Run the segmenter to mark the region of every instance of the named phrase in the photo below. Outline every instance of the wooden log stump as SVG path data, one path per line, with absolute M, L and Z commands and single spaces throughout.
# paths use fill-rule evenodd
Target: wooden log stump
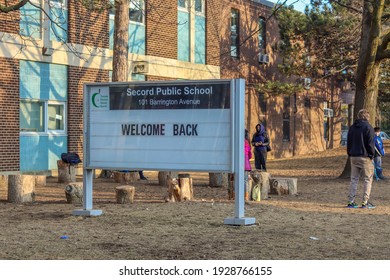
M 234 200 L 235 198 L 235 188 L 234 179 L 234 175 L 233 173 L 229 173 L 228 178 L 229 178 L 228 187 L 228 200 Z
M 38 186 L 46 186 L 46 176 L 44 175 L 36 175 L 35 178 L 35 185 Z
M 78 203 L 82 203 L 83 201 L 83 183 L 79 182 L 72 182 L 74 183 L 69 183 L 65 188 L 65 194 L 67 203 L 77 204 Z
M 3 186 L 8 186 L 8 175 L 0 175 L 0 185 Z
M 193 198 L 193 192 L 192 179 L 189 174 L 179 174 L 178 178 L 167 178 L 168 190 L 168 197 L 166 201 L 171 202 L 191 201 Z
M 168 186 L 168 181 L 174 178 L 176 178 L 178 177 L 178 173 L 177 172 L 169 171 L 159 171 L 158 173 L 158 177 L 159 185 L 162 186 Z
M 185 200 L 191 201 L 193 198 L 193 190 L 192 179 L 190 176 L 190 174 L 179 174 L 178 179 L 179 177 L 180 195 L 181 201 L 187 201 Z
M 272 178 L 271 181 L 271 191 L 270 189 L 271 194 L 284 195 L 296 195 L 297 193 L 297 178 L 282 178 L 276 177 L 278 178 Z
M 270 191 L 270 177 L 271 179 L 270 173 L 266 172 L 261 172 L 256 170 L 252 170 L 254 171 L 251 171 L 251 177 L 253 181 L 252 189 L 254 188 L 256 184 L 259 184 L 260 185 L 261 195 L 261 199 L 268 199 L 268 195 Z
M 113 174 L 114 181 L 117 183 L 124 184 L 130 184 L 135 182 L 137 177 L 138 172 L 130 171 L 132 172 L 115 171 Z
M 225 187 L 227 188 L 229 184 L 228 173 L 209 173 L 209 186 L 212 187 Z
M 31 175 L 8 175 L 8 202 L 18 203 L 35 202 L 35 176 Z
M 59 160 L 57 161 L 58 171 L 58 183 L 68 183 L 75 182 L 76 180 L 76 172 L 75 165 L 72 165 L 61 160 Z
M 125 185 L 123 186 L 119 186 L 115 188 L 116 196 L 116 202 L 119 204 L 123 204 L 132 203 L 134 202 L 135 188 L 136 187 L 132 186 Z

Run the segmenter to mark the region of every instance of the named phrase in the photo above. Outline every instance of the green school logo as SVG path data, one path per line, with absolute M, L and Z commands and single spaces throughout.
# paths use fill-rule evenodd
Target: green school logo
M 98 92 L 93 93 L 91 97 L 92 106 L 96 108 L 107 108 L 108 106 L 108 100 L 109 100 L 107 95 L 101 93 L 101 89 L 99 89 Z

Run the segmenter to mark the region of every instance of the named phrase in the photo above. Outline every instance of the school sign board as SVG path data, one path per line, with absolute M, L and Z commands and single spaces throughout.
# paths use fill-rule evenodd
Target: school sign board
M 84 84 L 84 181 L 84 193 L 92 183 L 91 170 L 96 169 L 121 170 L 141 170 L 219 172 L 236 173 L 236 177 L 241 177 L 244 182 L 243 175 L 237 175 L 243 173 L 244 119 L 245 82 L 241 79 L 233 80 L 211 80 L 152 82 L 106 83 Z M 92 198 L 90 194 L 85 193 L 84 211 L 92 208 Z

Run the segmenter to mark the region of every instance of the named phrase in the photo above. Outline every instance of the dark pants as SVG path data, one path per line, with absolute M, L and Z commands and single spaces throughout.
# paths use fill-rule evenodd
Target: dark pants
M 266 171 L 266 164 L 267 156 L 267 152 L 266 150 L 262 151 L 262 150 L 260 151 L 255 149 L 254 153 L 255 161 L 255 167 L 257 170 Z

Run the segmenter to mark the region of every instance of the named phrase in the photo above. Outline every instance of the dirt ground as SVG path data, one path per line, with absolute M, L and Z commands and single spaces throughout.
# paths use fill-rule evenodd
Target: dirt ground
M 249 226 L 234 226 L 224 225 L 225 218 L 234 216 L 234 201 L 227 201 L 227 190 L 223 188 L 209 188 L 207 173 L 192 173 L 195 201 L 168 204 L 164 200 L 168 189 L 158 185 L 157 171 L 145 171 L 149 180 L 136 182 L 135 203 L 123 205 L 116 204 L 114 187 L 118 185 L 111 179 L 94 179 L 94 209 L 103 210 L 103 215 L 95 217 L 72 216 L 72 211 L 83 207 L 66 203 L 63 184 L 59 184 L 57 177 L 48 177 L 46 187 L 36 187 L 36 202 L 24 204 L 7 203 L 7 186 L 0 185 L 0 259 L 7 260 L 88 260 L 132 260 L 169 260 L 173 259 L 190 260 L 267 260 L 390 259 L 390 180 L 373 182 L 372 201 L 377 205 L 377 209 L 346 209 L 349 180 L 338 179 L 346 161 L 345 147 L 313 155 L 289 159 L 269 160 L 268 169 L 272 176 L 297 177 L 299 195 L 295 196 L 285 196 L 271 195 L 266 201 L 245 203 L 245 217 L 256 217 L 256 224 Z M 390 159 L 384 157 L 384 174 L 390 176 Z M 362 189 L 360 185 L 358 197 L 362 197 Z

